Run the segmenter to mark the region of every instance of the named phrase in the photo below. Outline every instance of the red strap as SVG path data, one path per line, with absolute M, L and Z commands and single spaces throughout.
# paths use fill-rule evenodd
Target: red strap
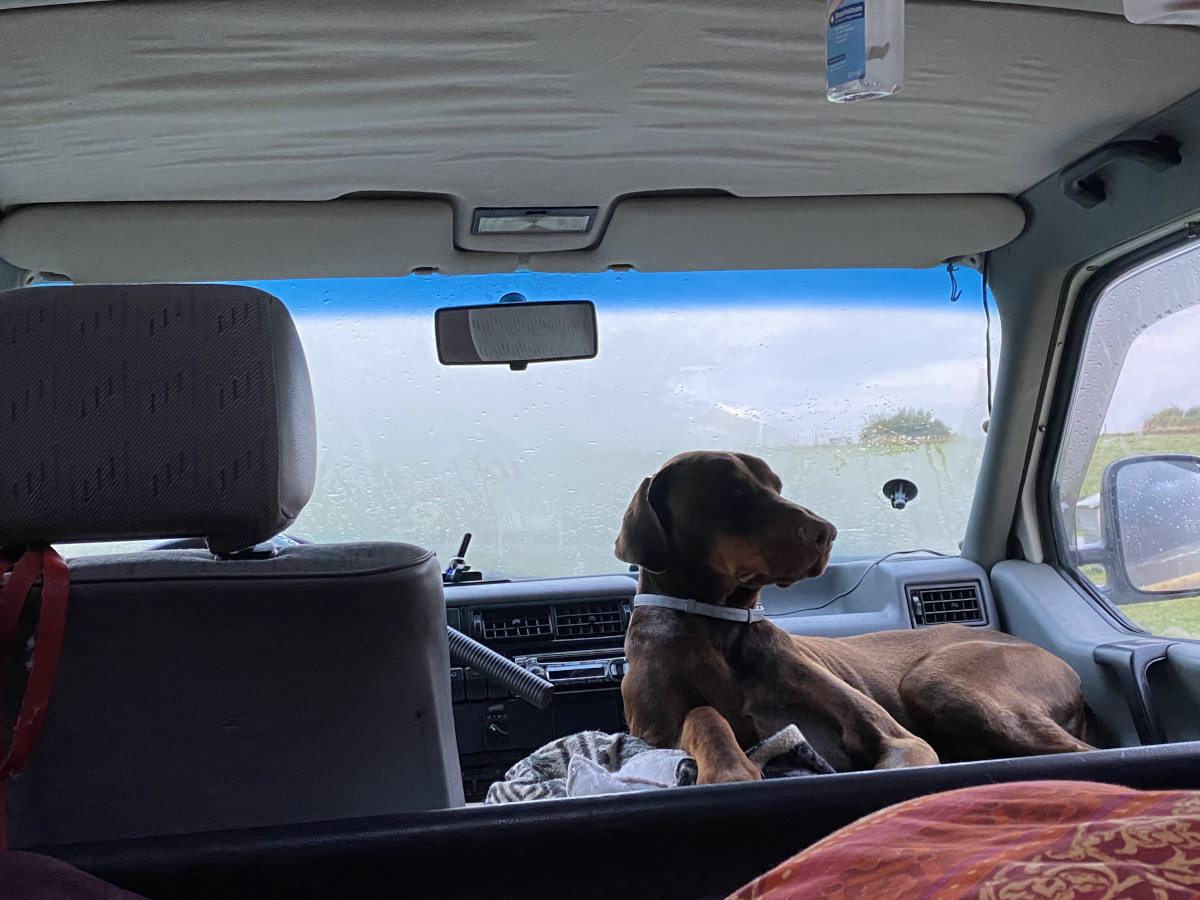
M 28 550 L 14 563 L 5 563 L 5 571 L 11 571 L 11 575 L 7 583 L 0 591 L 0 679 L 2 679 L 14 639 L 24 602 L 42 570 L 42 554 L 40 550 Z
M 8 583 L 0 591 L 0 677 L 9 656 L 21 610 L 38 575 L 42 576 L 41 610 L 34 635 L 32 664 L 13 731 L 11 747 L 0 763 L 0 849 L 7 849 L 8 840 L 5 792 L 8 778 L 23 766 L 35 745 L 49 702 L 64 636 L 69 582 L 69 570 L 64 560 L 51 546 L 42 550 L 28 549 L 13 567 Z

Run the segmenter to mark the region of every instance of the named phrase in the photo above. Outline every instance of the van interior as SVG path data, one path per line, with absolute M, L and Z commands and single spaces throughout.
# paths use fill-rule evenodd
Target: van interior
M 1200 787 L 1200 140 L 1200 27 L 1130 22 L 1120 0 L 907 0 L 903 17 L 903 85 L 896 95 L 836 104 L 827 100 L 826 8 L 818 3 L 341 0 L 0 0 L 0 542 L 7 582 L 0 614 L 0 750 L 22 758 L 4 764 L 8 846 L 49 856 L 145 897 L 721 898 L 802 848 L 893 802 L 971 785 L 1059 778 L 1155 789 Z M 622 512 L 640 481 L 678 451 L 729 448 L 768 460 L 789 497 L 834 522 L 839 533 L 824 575 L 762 592 L 764 614 L 790 633 L 836 637 L 954 622 L 1019 636 L 1063 658 L 1081 678 L 1093 751 L 512 803 L 485 802 L 512 766 L 546 744 L 585 732 L 626 732 L 620 686 L 637 573 L 612 555 Z M 473 354 L 474 365 L 445 365 L 440 309 L 565 301 L 591 303 L 596 330 L 573 359 Z

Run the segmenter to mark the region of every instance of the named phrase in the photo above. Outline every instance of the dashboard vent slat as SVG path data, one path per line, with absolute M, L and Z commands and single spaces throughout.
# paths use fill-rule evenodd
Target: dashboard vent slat
M 544 607 L 520 607 L 480 608 L 475 613 L 478 634 L 484 642 L 496 640 L 523 639 L 550 636 L 552 632 L 550 608 Z
M 931 586 L 910 587 L 908 593 L 913 622 L 916 627 L 925 627 L 940 624 L 953 623 L 969 625 L 981 625 L 987 623 L 978 585 L 974 583 L 961 583 Z
M 554 612 L 556 637 L 560 639 L 580 639 L 609 636 L 620 636 L 623 632 L 622 610 L 620 602 L 616 600 L 599 600 L 555 605 Z

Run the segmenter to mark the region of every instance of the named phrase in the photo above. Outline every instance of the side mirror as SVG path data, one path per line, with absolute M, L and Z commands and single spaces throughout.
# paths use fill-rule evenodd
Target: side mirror
M 440 308 L 435 312 L 435 332 L 439 361 L 444 365 L 506 364 L 515 370 L 525 369 L 528 363 L 594 358 L 597 353 L 597 329 L 595 307 L 590 301 L 527 302 L 518 294 L 509 294 L 497 304 Z
M 1108 577 L 1120 591 L 1144 596 L 1137 599 L 1156 599 L 1193 594 L 1200 590 L 1200 457 L 1180 453 L 1131 457 L 1112 462 L 1103 471 L 1101 486 L 1101 517 Z

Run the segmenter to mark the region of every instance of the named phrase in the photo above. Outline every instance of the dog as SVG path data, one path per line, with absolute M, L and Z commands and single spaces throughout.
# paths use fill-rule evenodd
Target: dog
M 756 612 L 761 588 L 770 583 L 783 587 L 824 572 L 837 531 L 832 523 L 781 496 L 781 481 L 763 460 L 740 452 L 695 451 L 673 457 L 654 476 L 643 480 L 625 513 L 614 551 L 619 559 L 639 566 L 638 596 L 624 643 L 628 668 L 621 687 L 630 733 L 657 747 L 682 748 L 697 760 L 700 784 L 758 780 L 762 776 L 743 750 L 794 723 L 837 772 L 938 764 L 940 762 L 1093 750 L 1084 740 L 1085 716 L 1079 676 L 1064 662 L 1044 649 L 1007 634 L 950 624 L 915 630 L 889 631 L 837 639 L 791 635 Z

